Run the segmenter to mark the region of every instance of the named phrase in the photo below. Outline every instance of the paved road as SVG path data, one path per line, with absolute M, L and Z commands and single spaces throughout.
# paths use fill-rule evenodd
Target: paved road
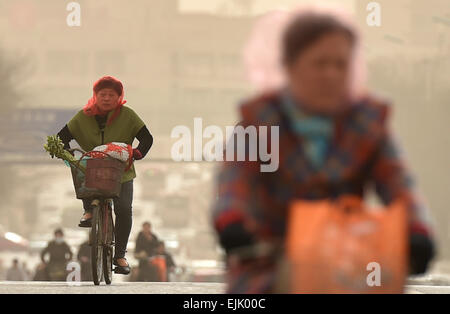
M 135 282 L 131 283 L 127 282 L 114 283 L 109 286 L 103 284 L 99 286 L 95 286 L 90 282 L 82 282 L 81 285 L 69 285 L 64 282 L 0 282 L 0 294 L 12 293 L 21 294 L 38 294 L 40 293 L 61 294 L 124 294 L 206 294 L 223 293 L 225 288 L 224 284 L 216 283 L 190 283 L 186 282 L 172 283 L 160 283 L 154 282 L 150 283 L 140 282 Z
M 85 282 L 78 286 L 70 285 L 64 282 L 0 282 L 0 294 L 6 294 L 10 293 L 21 294 L 37 294 L 41 293 L 60 294 L 148 294 L 218 294 L 223 293 L 225 288 L 224 284 L 216 283 L 190 283 L 186 282 L 172 283 L 144 283 L 140 282 L 128 283 L 114 283 L 110 286 L 103 285 L 95 286 L 91 283 Z M 406 293 L 411 294 L 450 294 L 450 285 L 431 285 L 418 284 L 406 286 Z
M 407 293 L 414 294 L 450 294 L 450 276 L 442 274 L 429 274 L 431 275 L 426 275 L 414 277 L 414 276 L 408 278 L 407 285 Z
M 406 293 L 409 294 L 450 294 L 450 286 L 440 286 L 420 285 L 408 285 L 407 288 Z

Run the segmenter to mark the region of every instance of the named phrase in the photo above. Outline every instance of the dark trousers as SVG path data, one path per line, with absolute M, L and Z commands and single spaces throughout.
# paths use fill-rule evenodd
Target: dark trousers
M 127 182 L 123 183 L 122 182 L 120 196 L 114 199 L 114 212 L 116 216 L 115 233 L 115 258 L 121 258 L 125 256 L 128 241 L 132 225 L 132 211 L 133 189 L 133 180 Z M 86 211 L 91 211 L 91 204 L 90 206 L 92 200 L 88 199 L 83 199 L 83 206 Z

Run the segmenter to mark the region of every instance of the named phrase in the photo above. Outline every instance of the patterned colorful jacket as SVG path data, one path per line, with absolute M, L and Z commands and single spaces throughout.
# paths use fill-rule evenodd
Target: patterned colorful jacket
M 241 230 L 256 242 L 270 242 L 282 239 L 286 230 L 286 217 L 289 204 L 296 199 L 304 199 L 311 200 L 337 197 L 343 194 L 363 195 L 368 188 L 374 187 L 381 201 L 386 204 L 399 197 L 406 199 L 410 213 L 410 231 L 430 236 L 427 210 L 414 190 L 414 181 L 387 126 L 389 107 L 386 103 L 370 96 L 345 110 L 334 120 L 334 135 L 323 167 L 317 170 L 310 164 L 302 149 L 302 138 L 290 128 L 287 118 L 280 106 L 280 92 L 272 92 L 257 97 L 241 105 L 242 126 L 279 126 L 279 169 L 274 172 L 260 172 L 260 161 L 224 161 L 218 175 L 218 199 L 213 208 L 213 222 L 220 239 L 231 236 L 229 230 Z M 245 263 L 232 263 L 228 260 L 228 293 L 270 293 L 275 281 L 275 264 L 269 260 L 260 259 Z

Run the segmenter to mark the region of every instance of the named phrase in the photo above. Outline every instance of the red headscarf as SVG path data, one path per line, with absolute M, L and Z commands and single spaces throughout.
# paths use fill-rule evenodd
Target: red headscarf
M 89 99 L 88 103 L 84 106 L 83 111 L 87 116 L 93 116 L 101 114 L 101 113 L 97 105 L 96 93 L 100 90 L 104 88 L 111 88 L 115 90 L 119 95 L 118 103 L 114 110 L 114 112 L 108 120 L 107 125 L 111 124 L 112 121 L 119 115 L 121 108 L 126 102 L 126 100 L 123 100 L 124 96 L 124 91 L 122 83 L 117 79 L 111 76 L 104 76 L 95 82 L 93 86 L 93 96 Z

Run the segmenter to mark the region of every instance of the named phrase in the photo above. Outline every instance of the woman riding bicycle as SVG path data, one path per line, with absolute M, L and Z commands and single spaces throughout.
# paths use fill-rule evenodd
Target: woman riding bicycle
M 122 83 L 114 77 L 104 76 L 94 83 L 92 96 L 82 110 L 77 113 L 58 134 L 64 144 L 65 149 L 70 149 L 69 143 L 73 138 L 83 150 L 90 151 L 98 146 L 113 142 L 119 142 L 131 145 L 136 137 L 140 143 L 133 151 L 133 160 L 139 160 L 145 157 L 153 143 L 153 138 L 145 124 L 131 108 L 125 106 L 124 91 Z M 127 274 L 131 271 L 125 256 L 129 235 L 131 230 L 132 220 L 133 180 L 136 176 L 134 164 L 130 169 L 123 174 L 120 196 L 114 200 L 114 211 L 116 216 L 115 235 L 115 254 L 113 262 L 119 269 L 118 273 Z M 91 200 L 83 198 L 83 206 L 85 211 L 80 221 L 79 227 L 91 227 L 92 213 Z
M 353 27 L 333 14 L 309 10 L 295 15 L 286 28 L 282 40 L 282 57 L 285 82 L 281 87 L 249 100 L 241 106 L 241 126 L 279 126 L 279 169 L 273 173 L 260 172 L 259 162 L 225 161 L 218 176 L 219 196 L 213 210 L 214 223 L 221 244 L 227 252 L 228 272 L 228 293 L 273 293 L 276 280 L 276 262 L 270 259 L 258 258 L 243 260 L 233 254 L 245 247 L 250 248 L 262 243 L 275 243 L 286 235 L 287 216 L 289 205 L 296 200 L 315 200 L 334 199 L 343 195 L 352 195 L 362 197 L 366 187 L 372 184 L 383 203 L 388 204 L 399 198 L 405 201 L 411 218 L 409 222 L 411 273 L 423 273 L 433 255 L 433 243 L 426 208 L 417 195 L 413 179 L 387 126 L 389 108 L 385 102 L 371 95 L 363 93 L 359 95 L 353 89 L 355 83 L 362 83 L 355 74 L 354 61 L 358 40 L 357 35 Z M 254 53 L 253 64 L 263 58 L 265 46 Z M 255 70 L 255 77 L 261 78 L 263 67 Z M 261 37 L 266 38 L 267 31 Z

